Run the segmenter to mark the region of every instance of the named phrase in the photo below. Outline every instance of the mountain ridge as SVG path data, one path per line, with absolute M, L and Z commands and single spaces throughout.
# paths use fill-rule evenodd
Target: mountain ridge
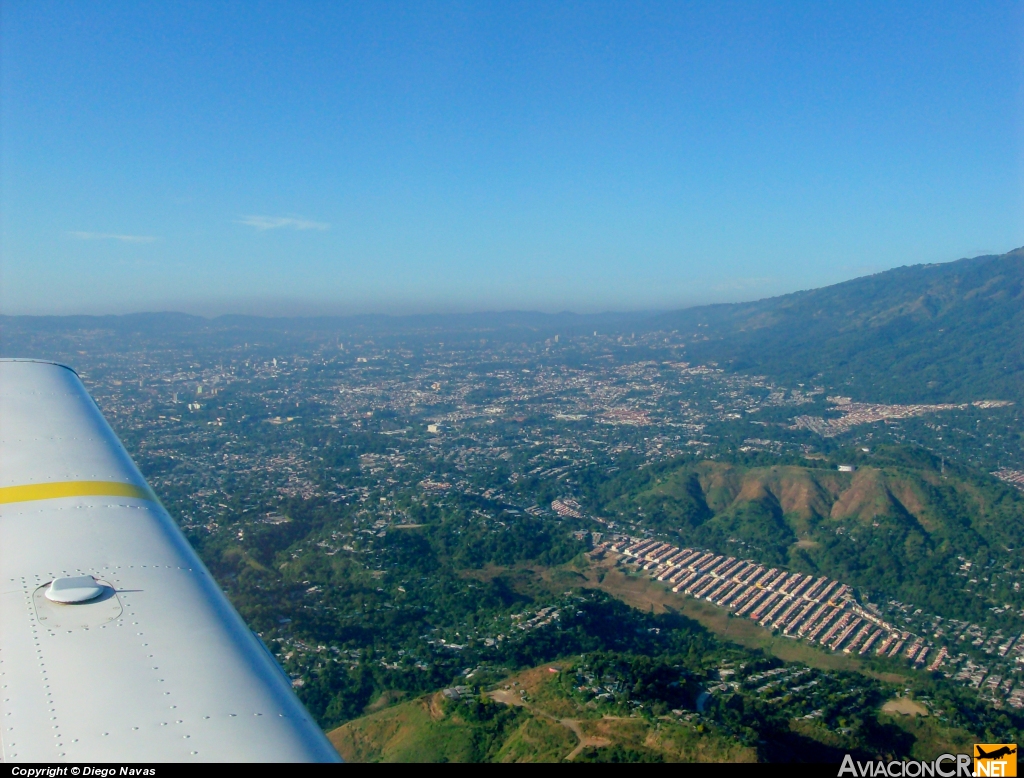
M 781 381 L 822 383 L 865 400 L 888 402 L 962 402 L 992 398 L 1024 400 L 1024 247 L 1001 255 L 988 255 L 945 263 L 902 267 L 829 286 L 751 302 L 689 308 L 652 318 L 651 327 L 676 330 L 688 338 L 687 353 L 692 361 L 714 361 L 735 371 L 763 373 Z

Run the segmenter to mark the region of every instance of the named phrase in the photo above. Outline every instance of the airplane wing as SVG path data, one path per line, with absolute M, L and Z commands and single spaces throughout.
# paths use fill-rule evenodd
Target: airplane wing
M 31 360 L 0 360 L 0 737 L 4 762 L 338 761 L 339 756 L 291 690 L 289 682 L 266 648 L 246 627 L 144 479 L 72 369 Z

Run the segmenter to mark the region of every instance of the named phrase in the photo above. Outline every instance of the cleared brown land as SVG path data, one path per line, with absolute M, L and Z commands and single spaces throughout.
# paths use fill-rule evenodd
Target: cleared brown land
M 520 689 L 534 694 L 542 687 L 545 674 L 551 675 L 550 665 L 545 665 L 507 679 L 503 684 L 504 688 L 489 692 L 488 696 L 498 702 L 515 707 L 523 707 L 536 715 L 557 722 L 575 735 L 577 744 L 564 759 L 571 762 L 585 747 L 605 747 L 611 745 L 612 741 L 608 737 L 585 735 L 581 728 L 580 721 L 570 718 L 559 718 L 540 707 L 524 700 L 519 693 Z M 559 707 L 566 708 L 564 702 Z M 554 701 L 549 699 L 548 704 Z
M 899 697 L 888 701 L 882 706 L 882 711 L 886 713 L 893 713 L 911 716 L 929 716 L 927 709 L 919 703 L 905 697 Z

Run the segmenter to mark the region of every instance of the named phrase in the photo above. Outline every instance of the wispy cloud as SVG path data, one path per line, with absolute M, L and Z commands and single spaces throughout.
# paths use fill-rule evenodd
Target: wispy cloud
M 258 231 L 263 231 L 286 228 L 296 230 L 328 230 L 331 226 L 327 223 L 314 221 L 296 217 L 277 217 L 254 215 L 249 215 L 237 220 L 237 223 L 253 227 Z
M 81 240 L 114 240 L 126 243 L 150 243 L 159 239 L 155 236 L 133 235 L 119 234 L 76 231 L 72 231 L 68 234 L 74 238 Z

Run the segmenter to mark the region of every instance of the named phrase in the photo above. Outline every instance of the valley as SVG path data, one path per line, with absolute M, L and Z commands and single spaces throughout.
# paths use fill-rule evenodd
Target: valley
M 915 338 L 945 310 L 912 301 L 938 270 L 893 270 L 874 298 L 854 294 L 845 310 L 861 305 L 810 375 L 771 361 L 818 342 L 788 335 L 794 310 L 862 284 L 732 308 L 689 311 L 700 335 L 655 316 L 502 314 L 436 318 L 266 320 L 158 315 L 56 318 L 0 317 L 3 352 L 73 364 L 139 466 L 240 613 L 278 660 L 300 698 L 345 755 L 365 760 L 538 761 L 657 761 L 831 759 L 843 749 L 866 755 L 923 755 L 980 737 L 991 743 L 1024 738 L 1024 599 L 1019 545 L 1024 532 L 1022 405 L 1007 380 L 973 383 L 907 367 L 901 385 L 852 381 L 829 362 L 848 334 L 883 366 L 877 329 L 916 321 Z M 1017 254 L 941 272 L 992 275 L 986 306 L 1011 306 Z M 951 317 L 980 295 L 962 289 L 947 298 Z M 772 337 L 786 342 L 745 363 L 744 350 Z M 987 366 L 1013 376 L 1013 347 Z

